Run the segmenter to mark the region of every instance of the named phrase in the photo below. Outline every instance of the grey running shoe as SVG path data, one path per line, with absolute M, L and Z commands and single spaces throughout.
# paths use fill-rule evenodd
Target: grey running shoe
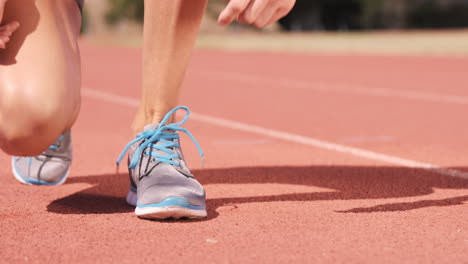
M 170 111 L 160 123 L 147 125 L 141 133 L 125 147 L 117 162 L 119 165 L 127 151 L 128 155 L 130 182 L 130 190 L 127 196 L 127 202 L 131 205 L 136 206 L 135 213 L 141 218 L 153 219 L 180 218 L 184 217 L 193 219 L 207 217 L 205 192 L 202 186 L 192 175 L 186 164 L 180 147 L 178 131 L 186 133 L 193 140 L 203 158 L 203 152 L 190 132 L 180 126 L 187 121 L 189 114 L 188 108 L 180 106 Z M 167 120 L 179 109 L 184 109 L 187 113 L 182 122 L 166 124 Z
M 71 165 L 72 155 L 71 134 L 69 130 L 58 138 L 55 143 L 49 147 L 46 151 L 39 155 L 34 157 L 12 157 L 12 170 L 14 175 L 17 180 L 25 184 L 32 185 L 58 185 L 64 183 L 68 175 Z

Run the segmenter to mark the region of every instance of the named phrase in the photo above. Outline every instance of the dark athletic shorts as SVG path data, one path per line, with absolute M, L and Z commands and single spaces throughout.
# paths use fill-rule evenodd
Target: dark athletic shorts
M 77 2 L 80 8 L 80 9 L 82 13 L 83 9 L 84 0 L 77 0 Z

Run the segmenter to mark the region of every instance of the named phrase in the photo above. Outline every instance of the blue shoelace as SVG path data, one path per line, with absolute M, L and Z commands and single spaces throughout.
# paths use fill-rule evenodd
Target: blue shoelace
M 142 153 L 153 158 L 152 160 L 155 161 L 166 163 L 176 166 L 180 166 L 180 163 L 173 159 L 180 159 L 179 154 L 173 153 L 173 148 L 179 148 L 179 136 L 177 133 L 178 130 L 187 134 L 196 146 L 202 160 L 202 166 L 204 166 L 204 155 L 200 146 L 191 133 L 186 129 L 179 126 L 183 125 L 188 119 L 191 111 L 185 106 L 178 106 L 167 113 L 156 129 L 148 130 L 140 134 L 133 140 L 127 144 L 118 158 L 117 162 L 117 166 L 119 166 L 126 153 L 132 145 L 140 141 L 143 141 L 133 155 L 128 168 L 135 168 Z M 184 118 L 181 122 L 165 124 L 175 112 L 182 109 L 186 112 Z M 162 151 L 168 155 L 164 155 L 153 151 Z M 147 151 L 148 147 L 151 151 Z
M 63 133 L 49 148 L 51 150 L 55 150 L 59 148 L 60 141 L 63 139 Z

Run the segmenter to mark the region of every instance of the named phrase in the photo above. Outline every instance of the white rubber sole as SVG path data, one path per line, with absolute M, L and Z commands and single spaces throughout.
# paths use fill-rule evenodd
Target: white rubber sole
M 207 216 L 206 210 L 196 210 L 174 206 L 172 207 L 152 207 L 144 208 L 136 207 L 135 213 L 138 217 L 146 219 L 165 219 L 169 218 L 178 219 L 182 218 L 197 219 L 203 218 Z
M 67 179 L 70 171 L 70 166 L 68 169 L 65 174 L 60 181 L 57 182 L 52 184 L 35 184 L 27 182 L 17 173 L 15 164 L 14 159 L 13 157 L 11 160 L 12 172 L 15 178 L 20 182 L 26 185 L 37 186 L 51 186 L 60 185 L 64 183 Z
M 127 194 L 126 200 L 129 205 L 136 206 L 135 213 L 138 217 L 146 219 L 165 219 L 169 218 L 178 219 L 182 218 L 197 219 L 203 218 L 207 216 L 206 210 L 196 210 L 177 206 L 155 207 L 137 207 L 137 193 L 130 190 Z

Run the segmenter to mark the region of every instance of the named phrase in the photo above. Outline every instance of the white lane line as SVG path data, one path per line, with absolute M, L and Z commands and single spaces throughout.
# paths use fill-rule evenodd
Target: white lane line
M 430 170 L 446 176 L 468 179 L 468 172 L 461 171 L 455 169 L 445 168 L 435 165 L 402 158 L 370 151 L 313 138 L 295 134 L 270 129 L 211 116 L 192 112 L 192 118 L 199 121 L 212 125 L 260 135 L 295 143 L 346 154 L 377 161 L 412 168 L 416 168 Z M 82 94 L 87 97 L 124 106 L 134 107 L 138 107 L 139 100 L 127 97 L 115 95 L 100 91 L 89 89 L 82 89 Z
M 396 98 L 410 100 L 417 100 L 422 101 L 454 104 L 463 105 L 468 105 L 468 96 L 440 94 L 440 93 L 400 90 L 385 88 L 372 87 L 363 85 L 358 85 L 340 84 L 325 82 L 308 81 L 284 78 L 280 78 L 273 76 L 263 76 L 255 74 L 236 72 L 222 72 L 214 70 L 201 70 L 196 73 L 199 75 L 207 76 L 210 78 L 218 78 L 232 82 L 247 84 L 255 84 L 262 83 L 274 87 L 278 87 L 292 89 L 332 92 L 340 92 L 351 93 L 370 96 Z

